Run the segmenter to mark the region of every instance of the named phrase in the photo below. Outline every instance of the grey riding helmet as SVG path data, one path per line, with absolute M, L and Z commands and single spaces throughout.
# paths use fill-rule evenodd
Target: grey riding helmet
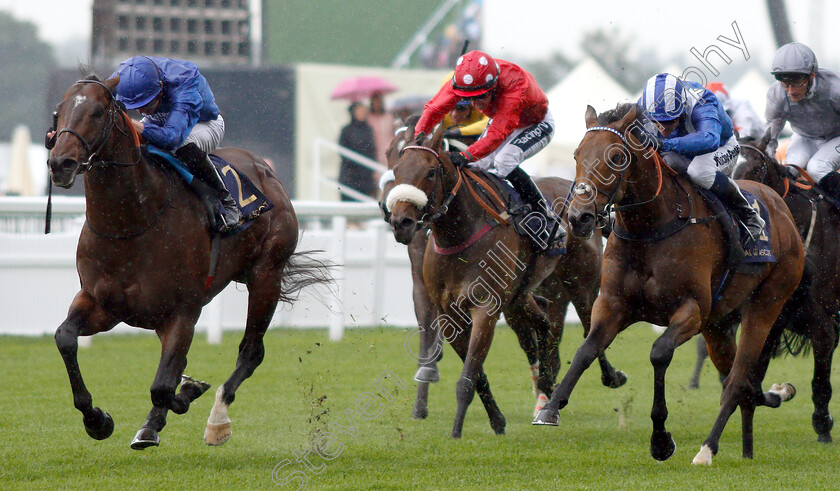
M 779 75 L 790 74 L 808 75 L 812 73 L 816 73 L 818 66 L 816 57 L 813 51 L 807 46 L 801 43 L 795 42 L 791 42 L 778 49 L 773 59 L 771 74 L 778 77 Z

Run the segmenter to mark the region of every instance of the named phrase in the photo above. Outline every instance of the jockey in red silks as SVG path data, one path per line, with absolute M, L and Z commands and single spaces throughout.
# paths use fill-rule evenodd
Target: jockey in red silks
M 494 58 L 480 51 L 472 51 L 458 58 L 451 84 L 445 84 L 426 106 L 415 128 L 415 137 L 421 133 L 429 134 L 438 123 L 462 100 L 468 100 L 473 107 L 491 118 L 484 132 L 477 141 L 461 152 L 449 152 L 449 158 L 456 167 L 470 165 L 497 175 L 508 180 L 534 212 L 544 220 L 545 227 L 540 227 L 540 236 L 532 238 L 538 247 L 545 250 L 565 233 L 560 225 L 555 227 L 555 220 L 559 220 L 529 175 L 519 167 L 523 161 L 545 148 L 553 136 L 555 123 L 548 106 L 548 99 L 532 75 L 514 63 Z

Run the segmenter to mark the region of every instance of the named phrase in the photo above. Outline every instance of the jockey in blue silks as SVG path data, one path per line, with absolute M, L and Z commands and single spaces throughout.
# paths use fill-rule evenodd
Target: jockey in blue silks
M 132 122 L 145 141 L 163 150 L 172 152 L 186 164 L 192 174 L 217 192 L 223 205 L 219 230 L 224 232 L 236 227 L 243 217 L 234 200 L 207 154 L 218 147 L 225 132 L 224 121 L 216 104 L 214 95 L 206 80 L 200 73 L 196 65 L 191 62 L 160 57 L 135 56 L 122 62 L 111 77 L 120 76 L 115 98 L 124 104 L 127 109 L 136 109 L 145 116 L 139 121 Z
M 737 160 L 740 149 L 734 134 L 733 123 L 714 93 L 697 83 L 682 80 L 671 74 L 661 73 L 648 80 L 638 103 L 650 121 L 644 126 L 653 135 L 659 135 L 659 149 L 666 162 L 677 171 L 688 176 L 695 185 L 714 192 L 728 208 L 732 210 L 743 225 L 748 235 L 745 246 L 759 238 L 765 225 L 764 221 L 744 197 L 735 181 L 728 177 L 728 173 Z

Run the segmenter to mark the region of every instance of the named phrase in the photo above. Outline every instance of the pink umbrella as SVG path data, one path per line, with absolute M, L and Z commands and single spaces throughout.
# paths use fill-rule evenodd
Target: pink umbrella
M 398 90 L 398 87 L 389 81 L 380 77 L 374 76 L 359 76 L 346 79 L 339 83 L 334 89 L 331 94 L 331 99 L 348 99 L 353 101 L 357 101 L 371 96 L 376 93 L 387 94 Z

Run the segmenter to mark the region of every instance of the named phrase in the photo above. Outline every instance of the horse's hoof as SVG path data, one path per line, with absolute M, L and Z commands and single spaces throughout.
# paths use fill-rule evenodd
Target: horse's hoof
M 499 418 L 489 420 L 491 427 L 496 435 L 505 435 L 506 421 L 504 417 L 500 415 Z
M 784 402 L 791 400 L 795 397 L 796 393 L 796 388 L 790 383 L 786 382 L 781 384 L 773 384 L 769 392 L 779 395 L 781 397 L 781 401 Z
M 439 370 L 435 367 L 419 367 L 413 379 L 418 382 L 436 383 L 439 382 L 440 378 Z
M 674 454 L 676 447 L 675 441 L 669 432 L 662 433 L 654 433 L 651 438 L 650 454 L 656 461 L 664 461 L 670 458 Z
M 191 402 L 195 400 L 206 392 L 211 386 L 209 383 L 203 381 L 197 380 L 185 375 L 182 375 L 180 391 L 186 395 Z
M 812 427 L 818 435 L 818 441 L 822 443 L 831 443 L 832 439 L 830 433 L 833 427 L 833 416 L 829 414 L 822 415 L 815 413 L 812 416 Z
M 102 440 L 106 439 L 112 435 L 114 428 L 114 422 L 111 416 L 107 413 L 98 408 L 94 408 L 94 410 L 102 414 L 102 422 L 98 425 L 94 427 L 90 427 L 85 424 L 85 430 L 90 437 L 97 440 Z
M 131 448 L 135 450 L 141 450 L 153 446 L 158 446 L 160 442 L 160 438 L 158 432 L 152 428 L 143 425 L 138 431 L 131 444 Z
M 689 389 L 699 389 L 699 381 L 691 380 L 688 386 Z
M 609 388 L 618 388 L 624 385 L 627 381 L 627 377 L 625 373 L 616 369 L 614 377 L 609 377 L 603 374 L 602 375 L 602 381 L 603 385 Z
M 541 409 L 532 422 L 532 425 L 536 425 L 559 426 L 559 411 L 554 411 L 543 409 Z
M 424 405 L 424 406 L 415 405 L 413 409 L 412 415 L 413 419 L 423 419 L 427 418 L 428 414 L 428 407 Z
M 704 465 L 711 466 L 714 454 L 710 448 L 706 445 L 702 445 L 700 450 L 697 454 L 692 461 L 692 464 L 697 465 Z
M 204 440 L 207 445 L 214 446 L 222 445 L 223 444 L 230 439 L 232 432 L 231 427 L 231 423 L 229 422 L 218 424 L 214 424 L 208 423 L 205 430 Z

